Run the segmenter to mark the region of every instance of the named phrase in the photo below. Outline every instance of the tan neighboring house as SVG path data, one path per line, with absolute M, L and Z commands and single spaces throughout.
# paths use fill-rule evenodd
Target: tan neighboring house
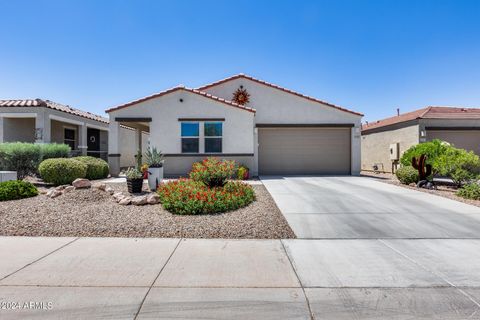
M 371 171 L 376 166 L 381 172 L 394 172 L 404 151 L 416 144 L 437 139 L 449 142 L 456 147 L 471 150 L 480 156 L 480 109 L 474 108 L 446 107 L 430 106 L 428 107 L 381 120 L 362 125 L 361 158 L 362 170 Z
M 0 100 L 0 142 L 63 143 L 71 147 L 73 155 L 88 155 L 102 158 L 107 160 L 108 150 L 108 141 L 109 119 L 65 105 L 48 100 L 36 99 L 16 99 L 14 100 Z M 135 163 L 133 146 L 134 142 L 135 132 L 133 128 L 122 126 L 119 137 L 122 142 L 122 148 L 126 156 L 123 165 L 128 166 Z

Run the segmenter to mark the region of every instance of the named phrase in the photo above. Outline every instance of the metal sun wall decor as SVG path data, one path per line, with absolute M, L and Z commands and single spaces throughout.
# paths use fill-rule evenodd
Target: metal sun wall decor
M 238 104 L 243 105 L 244 105 L 250 102 L 250 95 L 247 91 L 247 90 L 242 87 L 244 86 L 240 86 L 233 94 L 233 96 L 232 101 Z

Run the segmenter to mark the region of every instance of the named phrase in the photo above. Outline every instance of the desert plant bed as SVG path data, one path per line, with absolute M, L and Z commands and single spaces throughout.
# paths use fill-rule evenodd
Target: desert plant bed
M 173 237 L 196 238 L 253 238 L 266 239 L 295 238 L 294 234 L 268 192 L 262 184 L 252 186 L 257 200 L 242 208 L 218 214 L 194 215 L 176 215 L 164 209 L 161 204 L 145 206 L 121 206 L 107 193 L 94 188 L 76 190 L 53 199 L 47 198 L 44 193 L 32 198 L 10 201 L 4 201 L 0 206 L 0 235 L 19 236 L 59 236 L 126 237 Z M 127 192 L 125 183 L 108 183 L 117 191 Z
M 460 190 L 456 187 L 452 186 L 441 185 L 437 185 L 437 190 L 433 189 L 431 190 L 422 188 L 418 188 L 413 184 L 406 185 L 401 183 L 396 176 L 388 173 L 382 173 L 378 174 L 371 172 L 367 171 L 363 171 L 361 176 L 366 176 L 378 179 L 378 181 L 394 185 L 405 188 L 428 193 L 447 198 L 468 204 L 473 205 L 480 207 L 480 200 L 468 199 L 459 196 L 457 193 Z

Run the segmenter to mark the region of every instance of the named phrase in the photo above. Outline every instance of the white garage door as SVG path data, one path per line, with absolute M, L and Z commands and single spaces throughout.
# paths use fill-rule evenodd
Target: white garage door
M 259 174 L 268 175 L 290 175 L 313 174 L 323 175 L 344 174 L 350 174 L 351 170 L 351 128 L 340 128 L 258 128 L 259 150 Z

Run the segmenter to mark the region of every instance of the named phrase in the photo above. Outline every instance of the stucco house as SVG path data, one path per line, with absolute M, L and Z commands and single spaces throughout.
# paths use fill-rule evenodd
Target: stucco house
M 14 100 L 0 100 L 0 142 L 27 142 L 46 143 L 51 142 L 62 143 L 69 144 L 74 153 L 94 156 L 106 158 L 108 149 L 108 119 L 100 116 L 48 100 L 36 99 L 18 99 Z
M 472 108 L 448 107 L 431 106 L 402 114 L 398 112 L 396 116 L 362 125 L 362 170 L 372 170 L 374 165 L 378 167 L 378 171 L 389 172 L 394 172 L 404 151 L 416 144 L 437 139 L 449 142 L 456 147 L 471 150 L 480 156 L 480 109 Z
M 0 100 L 0 143 L 5 142 L 56 143 L 64 143 L 71 147 L 73 155 L 88 155 L 102 158 L 107 160 L 108 148 L 108 118 L 103 117 L 62 104 L 48 100 L 38 99 L 10 99 L 8 100 Z M 122 146 L 126 165 L 133 161 L 135 153 L 133 149 L 134 141 L 134 129 L 122 125 L 119 138 L 124 142 Z
M 149 132 L 149 144 L 163 151 L 166 157 L 164 172 L 168 176 L 181 176 L 187 174 L 193 162 L 198 161 L 208 156 L 216 156 L 227 159 L 233 159 L 248 166 L 253 175 L 329 174 L 360 174 L 360 134 L 362 114 L 293 91 L 246 75 L 240 74 L 195 89 L 180 86 L 118 106 L 113 107 L 107 110 L 110 119 L 109 152 L 109 162 L 113 175 L 118 174 L 124 156 L 121 151 L 122 142 L 117 133 L 123 124 L 136 129 L 136 148 L 143 144 L 142 132 Z

